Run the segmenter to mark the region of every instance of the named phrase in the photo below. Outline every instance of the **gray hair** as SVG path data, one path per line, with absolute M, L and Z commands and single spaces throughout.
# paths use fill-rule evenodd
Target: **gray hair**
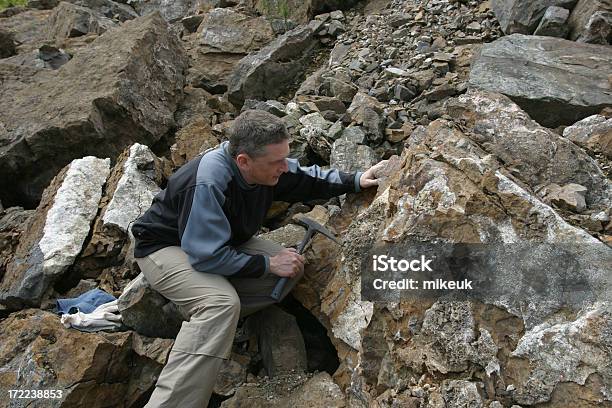
M 246 110 L 235 119 L 230 131 L 229 140 L 229 152 L 231 156 L 235 158 L 239 153 L 245 153 L 254 158 L 259 157 L 265 154 L 265 146 L 278 143 L 288 139 L 289 135 L 284 123 L 277 117 L 263 110 Z

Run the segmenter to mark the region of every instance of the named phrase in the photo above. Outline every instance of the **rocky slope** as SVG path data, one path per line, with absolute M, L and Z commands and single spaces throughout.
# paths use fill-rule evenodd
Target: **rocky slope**
M 10 389 L 61 389 L 61 399 L 2 400 L 6 407 L 144 406 L 184 317 L 174 305 L 148 287 L 131 256 L 130 223 L 144 211 L 173 170 L 225 138 L 230 121 L 244 108 L 264 109 L 282 118 L 292 135 L 292 154 L 303 162 L 355 171 L 387 158 L 379 188 L 323 202 L 273 205 L 262 235 L 287 246 L 296 245 L 305 232 L 299 217 L 315 219 L 343 239 L 339 245 L 317 236 L 308 248 L 306 274 L 288 301 L 241 322 L 232 354 L 219 376 L 211 406 L 382 407 L 602 407 L 612 405 L 612 226 L 611 217 L 612 99 L 611 5 L 608 0 L 536 1 L 373 0 L 365 3 L 269 1 L 45 1 L 31 0 L 27 6 L 0 10 L 0 213 L 0 391 L 5 397 Z M 417 248 L 470 262 L 461 273 L 487 288 L 466 298 L 372 291 L 372 274 L 367 265 L 373 253 L 409 254 Z M 118 297 L 124 326 L 115 333 L 85 333 L 65 328 L 53 312 L 55 298 L 72 298 L 96 286 Z

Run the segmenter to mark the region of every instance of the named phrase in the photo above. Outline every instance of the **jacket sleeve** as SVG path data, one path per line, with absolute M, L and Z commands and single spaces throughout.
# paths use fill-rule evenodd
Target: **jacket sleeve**
M 193 268 L 199 271 L 233 277 L 254 278 L 260 277 L 269 272 L 269 259 L 263 255 L 249 255 L 239 252 L 228 244 L 231 237 L 231 228 L 222 208 L 225 197 L 218 187 L 212 184 L 200 184 L 195 187 L 191 203 L 185 203 L 186 208 L 182 211 L 188 214 L 184 227 L 180 224 L 181 240 L 181 247 L 186 253 Z
M 360 187 L 359 182 L 362 172 L 350 173 L 346 173 L 335 169 L 327 170 L 322 170 L 319 166 L 315 165 L 308 167 L 302 167 L 296 159 L 287 159 L 289 170 L 281 176 L 277 185 L 274 190 L 274 195 L 273 199 L 279 201 L 296 202 L 314 199 L 323 199 L 330 198 L 351 192 L 360 192 Z

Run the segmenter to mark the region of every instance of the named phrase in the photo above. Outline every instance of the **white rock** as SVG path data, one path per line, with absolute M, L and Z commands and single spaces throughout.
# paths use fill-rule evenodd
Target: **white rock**
M 100 159 L 92 156 L 88 156 L 81 159 L 74 160 L 69 166 L 62 183 L 56 193 L 53 205 L 49 210 L 47 214 L 43 235 L 39 243 L 43 256 L 43 270 L 45 274 L 52 275 L 61 274 L 73 263 L 77 255 L 81 252 L 83 244 L 89 233 L 92 221 L 96 216 L 100 199 L 102 195 L 102 188 L 106 181 L 110 172 L 110 159 Z
M 155 156 L 147 146 L 136 143 L 130 147 L 130 154 L 123 167 L 123 174 L 118 182 L 117 187 L 103 217 L 103 225 L 106 227 L 114 227 L 124 232 L 126 232 L 130 224 L 141 215 L 150 205 L 154 196 L 161 190 L 154 180 L 155 176 L 154 164 Z

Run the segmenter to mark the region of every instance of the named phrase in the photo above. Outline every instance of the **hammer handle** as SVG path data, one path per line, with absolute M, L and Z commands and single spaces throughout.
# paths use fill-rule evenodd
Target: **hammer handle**
M 289 278 L 285 277 L 281 277 L 277 282 L 270 296 L 274 301 L 279 301 L 284 288 L 289 279 Z M 298 246 L 297 253 L 301 255 L 306 245 L 315 233 L 311 230 L 310 230 L 303 239 Z

